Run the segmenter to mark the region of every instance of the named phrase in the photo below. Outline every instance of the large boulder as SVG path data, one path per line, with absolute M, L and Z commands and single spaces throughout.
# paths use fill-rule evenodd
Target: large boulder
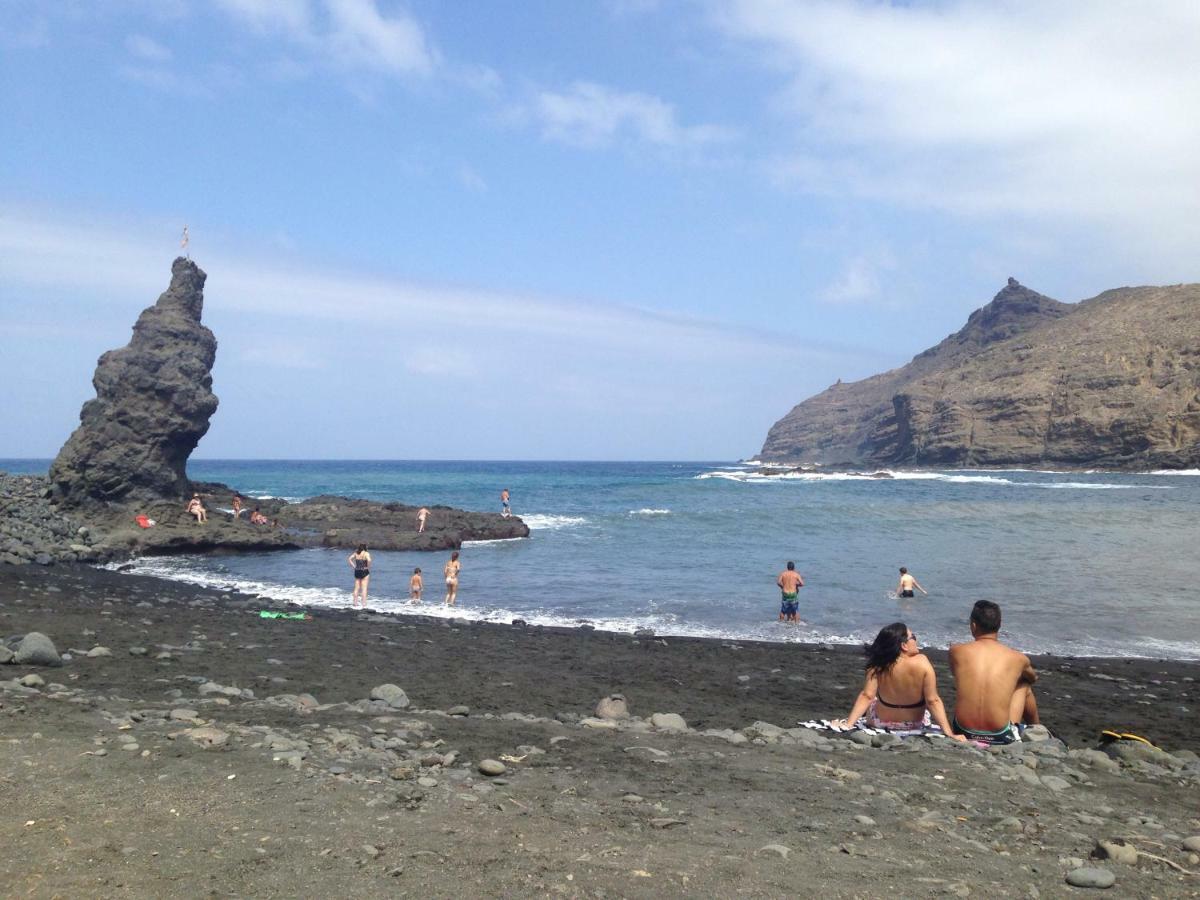
M 25 635 L 16 646 L 12 659 L 12 664 L 23 665 L 62 666 L 62 661 L 51 639 L 41 632 L 30 632 Z
M 83 405 L 80 425 L 64 445 L 49 470 L 56 498 L 61 502 L 78 506 L 92 501 L 140 502 L 183 497 L 189 487 L 185 472 L 187 459 L 207 430 L 219 401 L 212 391 L 211 373 L 216 351 L 216 338 L 201 322 L 205 273 L 190 260 L 180 257 L 173 262 L 170 288 L 137 318 L 129 345 L 101 355 L 93 379 L 97 396 Z

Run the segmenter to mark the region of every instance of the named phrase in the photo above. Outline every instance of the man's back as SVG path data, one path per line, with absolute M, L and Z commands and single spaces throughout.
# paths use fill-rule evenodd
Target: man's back
M 950 647 L 949 659 L 956 686 L 955 718 L 963 727 L 986 730 L 999 730 L 1011 722 L 1011 708 L 1014 692 L 1023 679 L 1031 684 L 1036 678 L 1028 657 L 1002 644 L 992 635 Z
M 793 570 L 786 570 L 780 574 L 777 582 L 783 592 L 792 593 L 797 592 L 799 588 L 803 586 L 803 580 L 799 573 Z

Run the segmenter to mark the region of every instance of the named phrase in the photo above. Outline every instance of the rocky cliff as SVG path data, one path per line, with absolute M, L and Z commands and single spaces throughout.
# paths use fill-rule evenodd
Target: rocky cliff
M 211 331 L 201 324 L 205 273 L 188 259 L 178 258 L 173 263 L 171 284 L 152 306 L 141 312 L 128 345 L 101 355 L 93 379 L 97 397 L 84 403 L 80 416 L 81 423 L 62 448 L 49 470 L 56 500 L 68 507 L 95 501 L 130 503 L 183 497 L 189 486 L 185 471 L 188 458 L 206 432 L 219 402 L 211 390 L 216 341 Z
M 914 358 L 908 365 L 858 382 L 835 385 L 798 405 L 771 428 L 760 455 L 763 460 L 797 463 L 939 466 L 1046 466 L 1132 468 L 1179 468 L 1200 466 L 1200 285 L 1116 289 L 1077 304 L 1065 304 L 1035 293 L 1011 279 L 989 304 L 973 313 L 962 330 Z

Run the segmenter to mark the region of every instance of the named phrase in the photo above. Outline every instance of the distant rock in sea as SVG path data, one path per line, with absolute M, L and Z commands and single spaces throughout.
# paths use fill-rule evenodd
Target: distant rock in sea
M 839 383 L 799 404 L 771 428 L 758 459 L 767 463 L 853 465 L 1094 467 L 1133 469 L 1200 467 L 1200 284 L 1115 289 L 1076 304 L 1061 303 L 1010 280 L 989 304 L 971 314 L 965 326 L 903 367 L 852 383 Z
M 212 391 L 212 371 L 216 350 L 215 335 L 201 323 L 205 275 L 189 258 L 174 259 L 170 287 L 138 317 L 129 345 L 101 355 L 93 379 L 97 397 L 84 403 L 80 416 L 81 423 L 62 448 L 49 471 L 57 501 L 67 505 L 81 505 L 91 501 L 130 503 L 183 497 L 188 489 L 186 461 L 206 432 L 219 401 Z

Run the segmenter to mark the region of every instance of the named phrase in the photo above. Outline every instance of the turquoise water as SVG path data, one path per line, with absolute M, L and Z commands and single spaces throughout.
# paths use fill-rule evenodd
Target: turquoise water
M 499 511 L 499 490 L 511 489 L 513 508 L 533 529 L 528 540 L 470 544 L 464 548 L 458 616 L 609 628 L 748 639 L 858 642 L 892 620 L 905 619 L 927 645 L 942 646 L 967 636 L 965 621 L 972 602 L 986 597 L 1002 604 L 1005 636 L 1028 652 L 1200 659 L 1200 607 L 1195 590 L 1200 473 L 1135 475 L 995 471 L 895 472 L 891 480 L 841 476 L 761 477 L 745 466 L 724 463 L 480 462 L 192 461 L 192 478 L 226 482 L 253 496 L 300 498 L 321 493 Z M 342 551 L 311 550 L 235 557 L 152 559 L 138 563 L 141 571 L 321 605 L 348 605 L 352 579 Z M 426 575 L 425 614 L 451 615 L 438 604 L 445 553 L 374 553 L 371 606 L 406 613 L 408 577 L 417 565 Z M 778 624 L 776 575 L 791 558 L 805 577 L 799 629 Z M 901 565 L 907 565 L 931 595 L 901 602 L 891 597 Z M 0 461 L 0 469 L 45 472 L 47 462 Z

